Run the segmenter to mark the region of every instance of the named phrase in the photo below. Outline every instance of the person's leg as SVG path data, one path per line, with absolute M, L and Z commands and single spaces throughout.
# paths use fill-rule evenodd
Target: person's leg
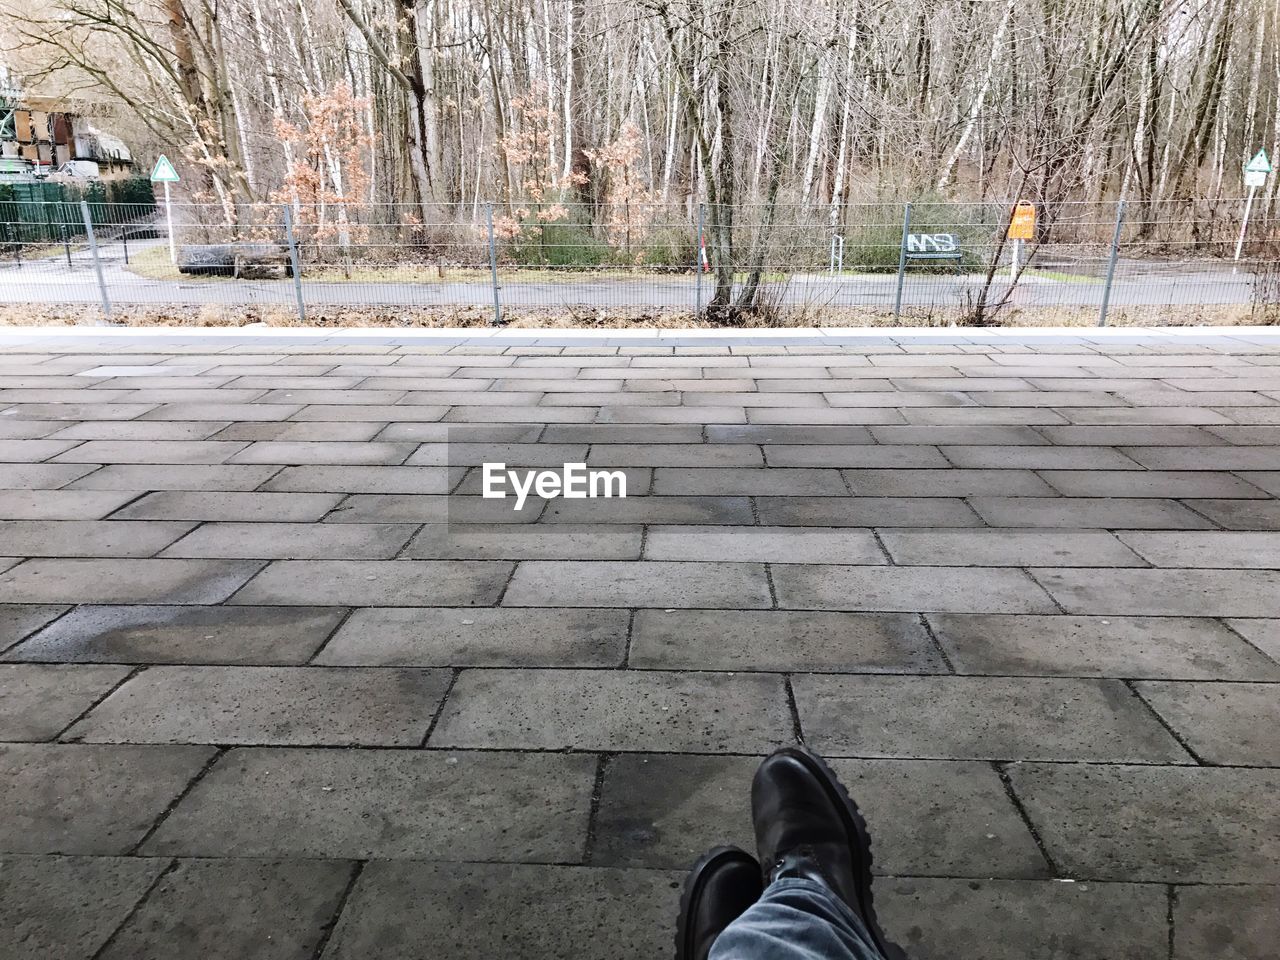
M 716 847 L 700 858 L 691 870 L 684 884 L 676 936 L 676 960 L 706 960 L 712 945 L 727 927 L 758 900 L 763 890 L 762 870 L 756 858 L 736 847 Z
M 885 960 L 860 917 L 826 886 L 815 880 L 797 877 L 779 879 L 770 885 L 759 900 L 725 928 L 712 945 L 708 960 Z
M 823 760 L 804 747 L 789 746 L 777 750 L 760 764 L 752 783 L 752 813 L 760 861 L 769 887 L 759 902 L 728 926 L 713 947 L 711 960 L 905 960 L 905 954 L 884 936 L 873 908 L 870 839 L 863 818 L 847 792 Z

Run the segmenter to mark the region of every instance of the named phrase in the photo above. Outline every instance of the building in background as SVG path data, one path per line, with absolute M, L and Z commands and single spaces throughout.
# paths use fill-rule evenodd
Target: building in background
M 119 138 L 97 128 L 87 117 L 79 115 L 55 98 L 25 95 L 18 78 L 0 63 L 0 182 L 21 182 L 53 176 L 110 181 L 130 177 L 133 171 L 133 158 L 127 145 Z

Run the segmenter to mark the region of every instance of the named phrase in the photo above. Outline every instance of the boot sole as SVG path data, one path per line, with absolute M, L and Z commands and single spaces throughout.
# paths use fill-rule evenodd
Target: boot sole
M 909 960 L 905 951 L 886 937 L 875 913 L 873 902 L 871 866 L 873 862 L 871 839 L 865 820 L 846 788 L 823 758 L 803 746 L 783 747 L 783 750 L 810 768 L 827 787 L 828 793 L 844 815 L 845 826 L 855 843 L 853 860 L 861 866 L 855 884 L 859 901 L 858 910 L 865 921 L 876 945 L 887 960 Z
M 675 942 L 675 960 L 697 960 L 690 939 L 689 919 L 694 916 L 698 905 L 697 900 L 702 890 L 701 879 L 707 871 L 728 859 L 739 859 L 759 870 L 759 865 L 755 858 L 739 848 L 731 846 L 720 846 L 710 850 L 697 860 L 686 877 L 682 890 Z

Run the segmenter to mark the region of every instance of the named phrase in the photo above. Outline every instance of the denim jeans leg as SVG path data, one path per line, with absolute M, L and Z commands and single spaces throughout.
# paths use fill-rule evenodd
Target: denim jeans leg
M 712 946 L 708 960 L 884 960 L 862 922 L 853 910 L 823 884 L 808 879 L 788 878 L 776 881 L 767 888 L 762 898 L 725 929 Z

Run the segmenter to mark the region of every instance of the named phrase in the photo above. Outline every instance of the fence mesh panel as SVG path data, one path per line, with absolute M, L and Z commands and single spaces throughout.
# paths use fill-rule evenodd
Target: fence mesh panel
M 619 318 L 641 321 L 663 316 L 761 324 L 1003 323 L 1076 324 L 1101 321 L 1105 301 L 1111 322 L 1280 322 L 1280 218 L 1255 208 L 1237 261 L 1243 199 L 1208 204 L 1078 203 L 1038 206 L 1031 238 L 1015 241 L 1008 236 L 1013 204 L 922 201 L 831 206 L 655 204 L 476 204 L 446 210 L 413 204 L 241 205 L 88 203 L 89 227 L 79 202 L 0 202 L 0 301 L 12 317 L 52 306 L 93 316 L 102 309 L 98 269 L 115 319 L 168 310 L 212 323 L 294 323 L 304 311 L 311 321 L 396 323 L 515 322 L 527 316 L 558 317 L 573 323 Z

